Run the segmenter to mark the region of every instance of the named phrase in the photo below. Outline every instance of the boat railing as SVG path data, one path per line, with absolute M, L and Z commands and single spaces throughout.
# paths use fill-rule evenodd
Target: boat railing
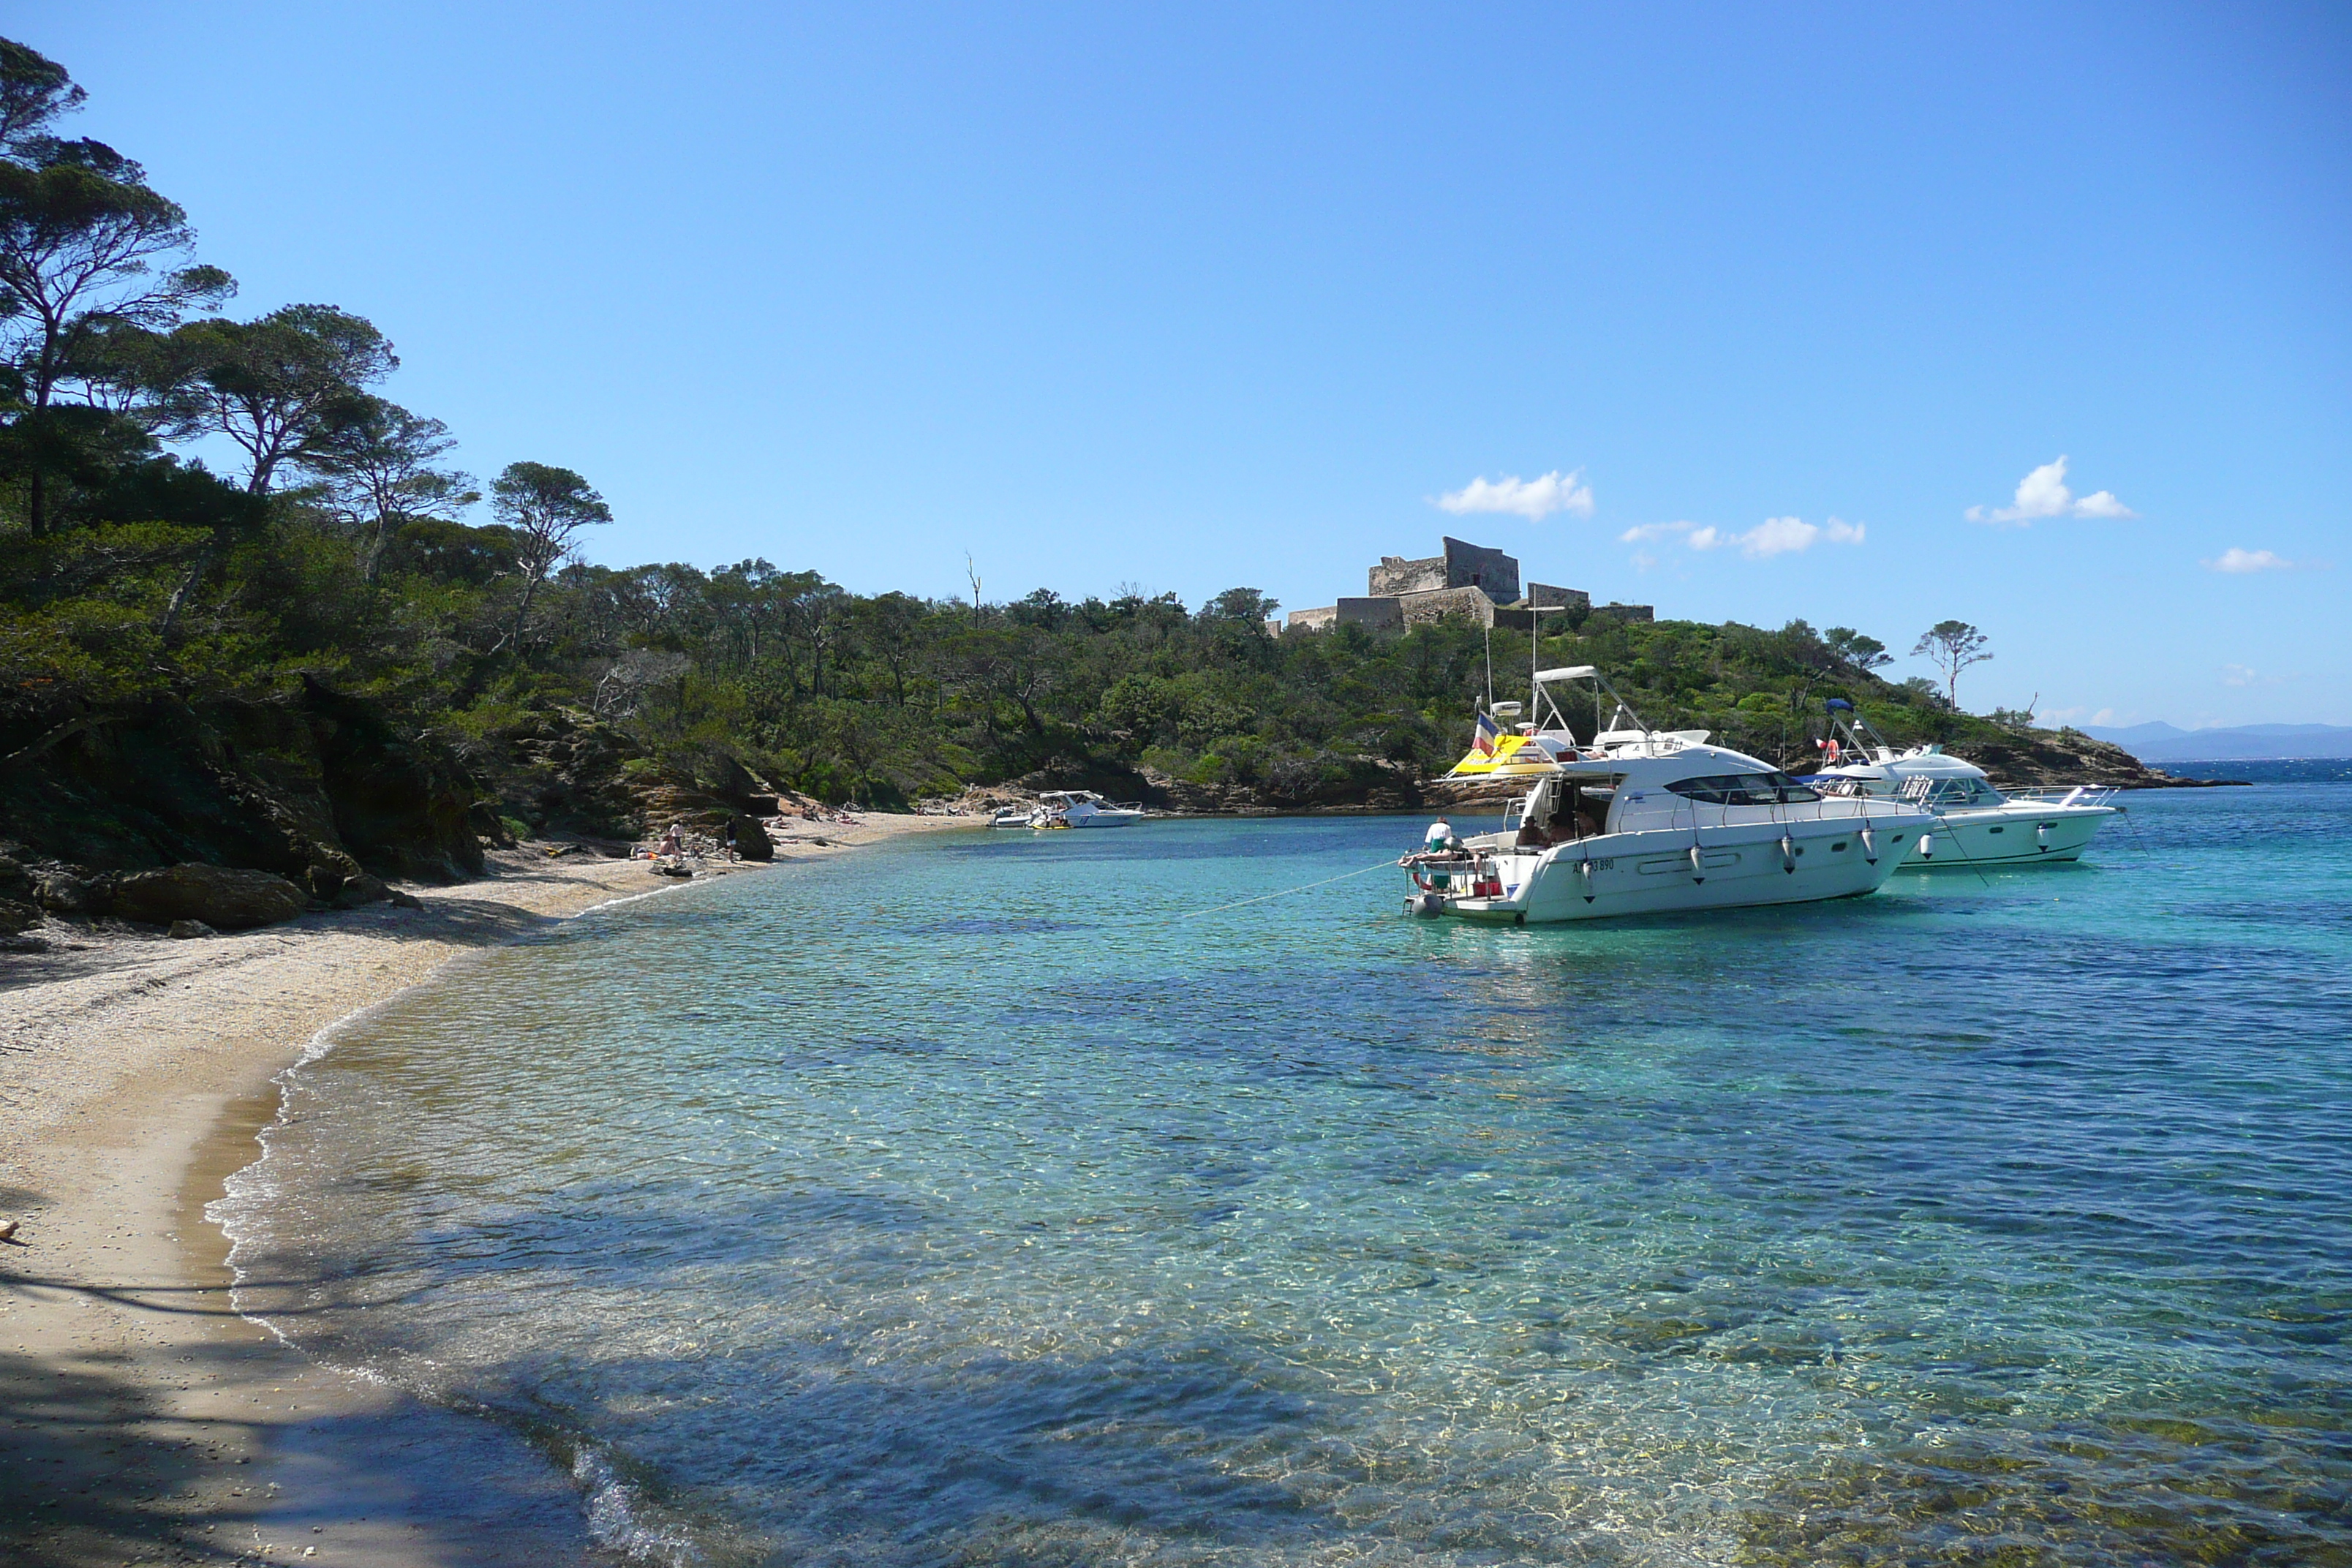
M 2067 785 L 2044 785 L 2004 790 L 2003 793 L 2010 801 L 2034 805 L 2062 806 L 2101 806 L 2108 805 L 2121 791 L 2115 786 Z

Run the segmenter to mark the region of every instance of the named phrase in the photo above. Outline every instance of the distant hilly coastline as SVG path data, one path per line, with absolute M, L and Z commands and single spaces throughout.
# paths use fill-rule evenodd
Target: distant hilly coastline
M 2161 721 L 2126 727 L 2079 726 L 2084 734 L 2121 746 L 2144 762 L 2155 763 L 2197 761 L 2352 758 L 2352 727 L 2310 724 L 2268 724 L 2185 730 Z

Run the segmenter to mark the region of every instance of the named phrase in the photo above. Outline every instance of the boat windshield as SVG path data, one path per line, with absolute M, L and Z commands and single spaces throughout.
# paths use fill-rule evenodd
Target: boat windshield
M 2005 803 L 2005 797 L 1984 779 L 1966 776 L 1934 778 L 1916 776 L 1906 780 L 1901 794 L 1905 798 L 1939 808 L 1999 805 Z
M 1704 775 L 1678 780 L 1664 785 L 1670 792 L 1701 803 L 1728 805 L 1766 805 L 1819 801 L 1820 793 L 1780 772 L 1766 773 Z

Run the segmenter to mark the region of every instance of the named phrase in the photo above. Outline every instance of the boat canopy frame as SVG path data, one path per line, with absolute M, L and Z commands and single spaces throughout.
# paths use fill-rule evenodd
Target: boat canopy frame
M 1843 698 L 1828 698 L 1825 708 L 1833 736 L 1840 730 L 1857 756 L 1864 762 L 1884 764 L 1908 754 L 1896 748 L 1863 716 L 1857 705 Z M 1944 749 L 1940 742 L 1929 742 L 1917 749 L 1921 755 L 1941 754 Z
M 1540 708 L 1548 705 L 1560 730 L 1574 733 L 1549 687 L 1588 681 L 1594 687 L 1595 746 L 1603 745 L 1605 737 L 1654 741 L 1660 737 L 1594 665 L 1580 665 L 1536 670 L 1532 676 L 1537 705 L 1536 729 L 1541 731 Z M 1605 694 L 1614 707 L 1606 723 L 1600 721 L 1601 694 Z

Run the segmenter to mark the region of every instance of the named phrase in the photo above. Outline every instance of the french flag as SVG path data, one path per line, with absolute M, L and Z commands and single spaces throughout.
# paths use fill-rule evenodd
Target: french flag
M 1482 710 L 1477 715 L 1474 748 L 1479 755 L 1490 757 L 1495 754 L 1500 731 L 1492 716 Z

